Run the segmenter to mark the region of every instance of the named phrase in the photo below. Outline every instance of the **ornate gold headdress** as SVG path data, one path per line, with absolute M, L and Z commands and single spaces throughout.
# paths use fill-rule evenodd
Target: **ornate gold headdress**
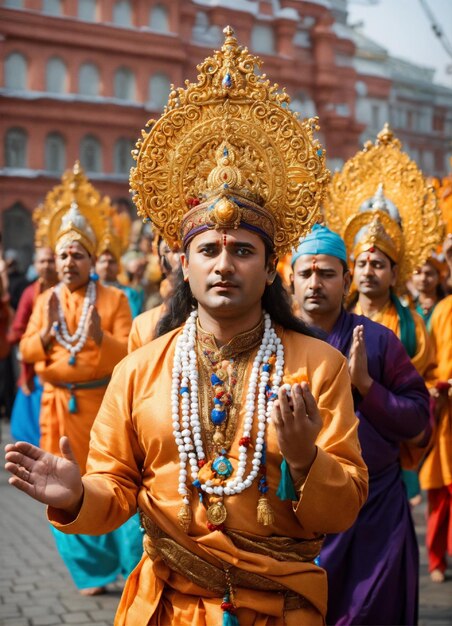
M 44 203 L 36 208 L 33 214 L 33 219 L 36 225 L 35 243 L 37 247 L 48 246 L 55 250 L 58 242 L 63 241 L 79 241 L 91 255 L 96 254 L 98 242 L 108 227 L 107 215 L 111 208 L 107 198 L 101 199 L 99 194 L 86 177 L 78 161 L 76 161 L 72 170 L 68 170 L 63 174 L 61 183 L 53 188 L 46 196 Z
M 159 121 L 148 121 L 149 132 L 144 131 L 133 154 L 137 164 L 131 171 L 130 183 L 139 215 L 150 220 L 171 247 L 186 245 L 192 236 L 208 228 L 237 228 L 240 224 L 271 240 L 278 256 L 290 251 L 317 219 L 329 173 L 325 167 L 325 153 L 313 136 L 318 127 L 316 118 L 301 121 L 288 108 L 289 96 L 254 71 L 262 62 L 239 45 L 231 27 L 226 27 L 224 47 L 199 65 L 198 84 L 185 82 L 185 89 L 172 87 L 167 106 Z
M 452 156 L 449 161 L 451 170 L 449 174 L 441 179 L 433 178 L 430 181 L 434 188 L 437 196 L 439 206 L 440 206 L 447 234 L 452 234 Z
M 416 267 L 424 263 L 443 238 L 441 214 L 437 204 L 433 188 L 429 186 L 417 166 L 401 148 L 401 144 L 386 123 L 375 143 L 367 142 L 362 150 L 346 162 L 341 172 L 335 174 L 327 191 L 324 206 L 324 214 L 327 225 L 342 236 L 345 241 L 349 257 L 373 246 L 380 248 L 399 265 L 398 288 L 403 286 Z M 374 218 L 377 209 L 379 219 Z
M 121 219 L 121 214 L 118 214 L 111 205 L 105 206 L 106 218 L 106 225 L 99 242 L 97 249 L 97 255 L 99 256 L 103 253 L 108 251 L 113 255 L 119 264 L 121 257 L 127 249 L 129 244 L 129 232 L 130 228 L 123 228 L 123 226 L 130 226 L 130 221 L 127 215 L 126 221 Z M 106 202 L 109 199 L 105 198 Z

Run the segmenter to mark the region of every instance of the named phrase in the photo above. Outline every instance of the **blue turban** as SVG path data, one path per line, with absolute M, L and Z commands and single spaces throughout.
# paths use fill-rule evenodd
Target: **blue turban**
M 345 244 L 343 240 L 339 235 L 323 225 L 319 224 L 315 224 L 312 228 L 311 232 L 304 238 L 300 240 L 300 244 L 294 253 L 291 260 L 291 266 L 293 267 L 298 258 L 303 255 L 313 255 L 322 254 L 336 257 L 347 263 L 347 256 Z

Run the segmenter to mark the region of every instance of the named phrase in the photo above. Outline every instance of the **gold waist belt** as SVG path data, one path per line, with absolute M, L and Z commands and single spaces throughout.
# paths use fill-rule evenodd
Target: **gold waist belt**
M 284 610 L 291 610 L 311 606 L 310 602 L 305 598 L 281 584 L 254 573 L 229 565 L 215 558 L 219 566 L 214 565 L 182 546 L 169 536 L 141 511 L 141 523 L 146 533 L 143 544 L 145 551 L 152 560 L 159 556 L 172 570 L 186 578 L 191 582 L 218 595 L 223 596 L 228 583 L 226 573 L 233 586 L 261 591 L 276 592 L 284 595 Z M 263 538 L 231 531 L 227 531 L 228 536 L 238 548 L 252 552 L 265 555 L 280 561 L 305 562 L 311 562 L 318 556 L 325 536 L 311 540 L 295 540 L 290 538 L 280 537 Z

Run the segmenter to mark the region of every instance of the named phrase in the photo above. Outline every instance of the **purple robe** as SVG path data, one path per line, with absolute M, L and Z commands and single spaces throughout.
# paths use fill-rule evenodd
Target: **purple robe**
M 359 435 L 363 457 L 369 469 L 369 496 L 354 525 L 347 532 L 327 537 L 320 556 L 320 564 L 327 570 L 329 591 L 327 624 L 353 625 L 388 624 L 417 624 L 419 562 L 418 545 L 404 485 L 402 481 L 399 454 L 399 443 L 429 429 L 429 395 L 423 380 L 413 366 L 402 344 L 393 332 L 363 316 L 342 312 L 328 338 L 329 343 L 348 357 L 353 329 L 358 325 L 363 325 L 369 373 L 374 381 L 365 399 L 354 389 L 355 410 L 359 420 Z

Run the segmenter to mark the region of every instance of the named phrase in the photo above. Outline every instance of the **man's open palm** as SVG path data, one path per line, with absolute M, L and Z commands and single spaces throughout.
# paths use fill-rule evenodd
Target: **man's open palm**
M 81 501 L 83 494 L 83 486 L 79 467 L 72 452 L 67 437 L 61 437 L 60 442 L 61 457 L 48 453 L 37 447 L 28 443 L 19 442 L 5 446 L 5 456 L 6 460 L 5 469 L 12 474 L 9 483 L 42 503 L 71 512 L 75 510 Z

